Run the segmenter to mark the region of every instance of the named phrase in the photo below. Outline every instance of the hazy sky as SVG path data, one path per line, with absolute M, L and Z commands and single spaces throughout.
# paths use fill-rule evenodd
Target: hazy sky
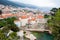
M 30 4 L 42 7 L 60 7 L 60 0 L 9 0 L 15 2 L 19 2 L 27 4 Z

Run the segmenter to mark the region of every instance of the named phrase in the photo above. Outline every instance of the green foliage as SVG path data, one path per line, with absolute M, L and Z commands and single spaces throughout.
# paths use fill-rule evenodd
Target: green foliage
M 0 29 L 0 40 L 17 40 L 18 38 L 16 32 L 19 31 L 19 28 L 14 24 L 14 20 L 16 20 L 16 18 L 15 17 L 6 18 L 6 19 L 0 19 L 0 28 L 3 28 L 3 29 Z M 12 30 L 14 32 L 10 34 L 9 37 L 7 37 L 8 32 L 9 33 L 9 30 Z M 12 37 L 10 38 L 10 37 Z M 12 39 L 11 39 L 12 38 Z M 16 38 L 16 39 L 15 39 Z
M 60 9 L 58 9 L 55 13 L 54 17 L 53 15 L 52 17 L 49 21 L 48 19 L 48 27 L 49 25 L 51 32 L 52 30 L 52 33 L 54 36 L 55 37 L 54 40 L 60 40 L 59 36 L 60 38 Z
M 4 27 L 2 30 L 3 33 L 8 33 L 9 32 L 9 28 L 8 27 Z
M 14 20 L 16 20 L 16 18 L 14 17 L 10 18 L 0 20 L 0 27 L 5 27 L 4 30 L 6 28 L 15 32 L 19 31 L 19 28 L 14 24 Z
M 49 18 L 49 15 L 45 14 L 44 17 L 45 18 Z
M 51 11 L 55 12 L 59 9 L 56 8 L 52 8 Z
M 14 32 L 10 34 L 9 37 L 11 40 L 17 40 L 21 38 L 19 37 L 18 37 L 16 32 Z
M 0 40 L 18 40 L 19 39 L 16 33 L 16 32 L 11 33 L 9 36 L 6 36 L 4 32 L 3 33 L 1 29 L 0 31 Z
M 11 39 L 12 38 L 15 38 L 17 36 L 16 32 L 14 32 L 10 34 Z
M 2 31 L 1 29 L 0 31 L 0 40 L 9 40 L 9 37 L 8 39 L 6 35 L 5 37 L 5 35 Z
M 15 24 L 11 24 L 13 25 L 10 27 L 12 31 L 16 32 L 20 30 L 19 29 L 18 26 L 17 28 Z
M 52 8 L 50 13 L 53 17 L 55 15 L 55 11 L 56 13 L 58 9 L 56 8 Z

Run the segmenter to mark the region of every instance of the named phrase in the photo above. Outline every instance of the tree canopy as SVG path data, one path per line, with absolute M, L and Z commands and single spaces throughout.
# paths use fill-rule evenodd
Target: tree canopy
M 16 32 L 18 32 L 19 31 L 19 28 L 14 24 L 14 20 L 16 20 L 16 18 L 15 17 L 10 17 L 10 18 L 0 19 L 0 28 L 2 28 L 2 29 L 0 29 L 0 40 L 13 40 L 13 37 L 16 38 L 16 40 L 17 40 L 17 35 L 16 35 Z M 13 33 L 11 33 L 11 35 L 9 35 L 9 37 L 7 37 L 8 32 L 9 33 L 9 30 L 13 31 Z M 10 39 L 10 36 L 12 39 Z M 15 35 L 16 37 L 14 37 Z M 12 36 L 12 37 L 11 36 Z
M 60 40 L 60 9 L 58 7 L 58 9 L 55 13 L 55 15 L 51 17 L 52 18 L 48 20 L 48 27 L 50 27 L 50 31 L 51 30 L 54 37 L 54 40 Z

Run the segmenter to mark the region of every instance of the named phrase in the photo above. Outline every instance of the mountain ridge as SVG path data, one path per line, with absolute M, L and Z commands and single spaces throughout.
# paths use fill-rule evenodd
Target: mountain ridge
M 16 7 L 20 7 L 25 8 L 26 7 L 34 9 L 39 9 L 43 11 L 48 11 L 52 8 L 46 7 L 38 7 L 33 5 L 21 3 L 14 2 L 6 0 L 0 0 L 0 4 L 7 5 L 11 5 Z

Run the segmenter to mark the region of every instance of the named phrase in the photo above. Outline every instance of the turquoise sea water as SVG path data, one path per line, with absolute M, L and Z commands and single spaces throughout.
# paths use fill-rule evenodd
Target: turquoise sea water
M 50 34 L 45 32 L 41 33 L 43 32 L 33 32 L 33 33 L 37 38 L 37 40 L 53 40 L 53 36 Z

